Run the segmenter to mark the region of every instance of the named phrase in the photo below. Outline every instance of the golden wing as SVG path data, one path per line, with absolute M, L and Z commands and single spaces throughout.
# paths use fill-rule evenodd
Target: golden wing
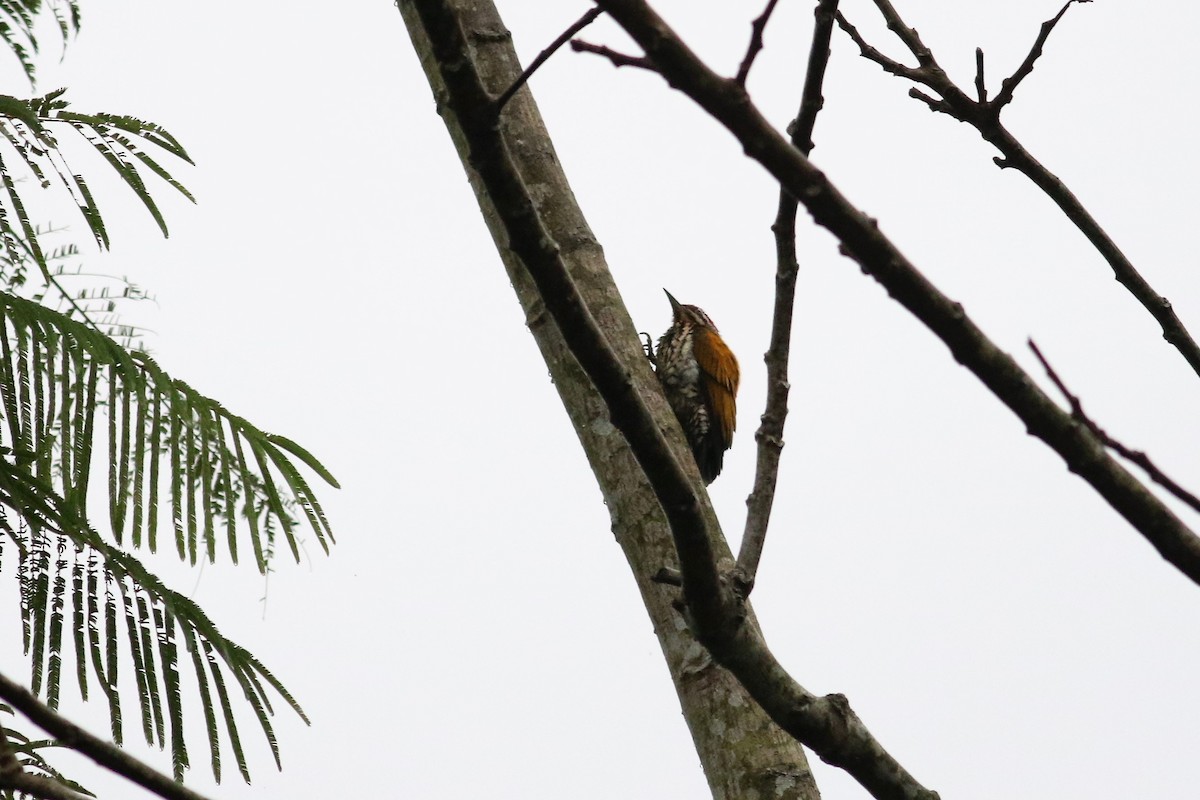
M 731 446 L 736 423 L 736 397 L 740 375 L 738 363 L 734 355 L 718 334 L 710 330 L 701 329 L 696 332 L 693 342 L 694 355 L 703 375 L 702 382 L 713 410 L 714 421 L 721 432 L 725 450 Z

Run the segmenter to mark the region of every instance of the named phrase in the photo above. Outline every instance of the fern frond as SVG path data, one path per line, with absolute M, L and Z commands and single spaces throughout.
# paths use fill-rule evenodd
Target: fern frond
M 50 448 L 54 487 L 84 519 L 95 441 L 98 397 L 105 396 L 108 512 L 115 542 L 147 540 L 153 550 L 162 469 L 166 470 L 167 495 L 179 558 L 196 563 L 202 539 L 205 557 L 216 560 L 218 519 L 225 522 L 227 548 L 236 554 L 235 496 L 243 498 L 243 516 L 253 540 L 260 571 L 267 569 L 259 532 L 263 515 L 282 530 L 295 559 L 300 557 L 293 509 L 297 508 L 324 549 L 328 549 L 333 533 L 317 498 L 296 463 L 302 463 L 336 485 L 332 475 L 313 456 L 290 439 L 266 433 L 165 372 L 147 354 L 128 351 L 90 326 L 26 300 L 0 292 L 0 405 L 14 454 L 28 462 L 39 462 L 38 474 L 48 478 L 45 449 Z M 14 350 L 12 340 L 25 344 Z
M 115 585 L 123 597 L 129 653 L 133 664 L 146 739 L 162 748 L 169 744 L 175 775 L 180 778 L 190 764 L 184 734 L 182 657 L 177 644 L 182 638 L 205 709 L 205 723 L 214 773 L 219 776 L 221 731 L 212 696 L 215 687 L 230 744 L 241 771 L 248 778 L 248 772 L 226 687 L 230 676 L 237 682 L 262 729 L 275 762 L 279 763 L 278 743 L 273 728 L 271 694 L 275 694 L 307 722 L 302 709 L 272 673 L 240 645 L 225 638 L 194 602 L 168 588 L 135 558 L 107 542 L 73 515 L 73 508 L 44 485 L 24 477 L 0 459 L 0 485 L 6 490 L 13 481 L 23 484 L 28 492 L 39 497 L 46 512 L 38 527 L 25 527 L 21 562 L 40 559 L 31 569 L 44 575 L 52 587 L 51 616 L 89 619 L 83 627 L 93 644 L 76 641 L 76 657 L 86 658 L 97 674 L 99 684 L 115 698 L 118 694 L 115 668 L 118 644 L 115 603 L 111 592 L 99 590 L 101 578 L 107 587 Z M 99 597 L 105 596 L 105 633 L 109 649 L 105 666 L 99 649 Z M 89 554 L 86 564 L 78 558 L 46 561 L 40 554 L 53 549 L 65 554 L 67 542 L 79 554 Z M 59 591 L 60 577 L 68 574 L 81 586 L 87 573 L 88 591 Z M 56 671 L 55 661 L 61 649 L 50 634 L 49 673 Z M 0 490 L 0 511 L 6 519 L 14 509 L 7 504 L 13 494 Z M 121 741 L 118 710 L 114 715 L 114 739 Z
M 55 18 L 63 43 L 69 41 L 70 36 L 80 31 L 81 15 L 78 0 L 51 0 L 48 4 Z
M 91 127 L 81 122 L 74 125 L 75 130 L 103 157 L 144 205 L 158 225 L 164 237 L 169 235 L 164 217 L 148 191 L 134 163 L 130 161 L 128 154 L 119 145 L 119 141 L 111 136 L 106 136 L 103 128 Z M 183 190 L 184 194 L 194 201 L 190 194 Z M 83 115 L 71 115 L 75 117 L 83 117 Z
M 225 682 L 212 644 L 208 642 L 201 642 L 217 693 L 233 752 L 240 772 L 244 780 L 249 784 L 250 778 L 247 761 L 242 747 L 238 730 Z
M 176 780 L 182 782 L 184 771 L 190 766 L 184 737 L 181 689 L 178 667 L 178 653 L 175 641 L 176 623 L 167 604 L 163 604 L 155 608 L 155 620 L 159 635 L 158 643 L 163 676 L 163 687 L 166 698 L 170 725 L 170 738 L 173 773 Z
M 13 53 L 22 67 L 28 81 L 34 86 L 36 71 L 32 56 L 39 52 L 40 44 L 35 34 L 35 26 L 38 15 L 48 9 L 53 16 L 64 46 L 73 34 L 78 32 L 81 18 L 78 0 L 1 0 L 0 5 L 0 39 Z
M 268 434 L 166 372 L 147 354 L 129 351 L 87 323 L 0 290 L 0 535 L 15 543 L 24 643 L 31 659 L 33 688 L 57 705 L 64 670 L 73 671 L 81 696 L 98 686 L 108 702 L 114 741 L 123 740 L 118 665 L 123 652 L 131 665 L 144 736 L 159 747 L 169 747 L 176 776 L 190 764 L 184 736 L 184 662 L 193 673 L 196 690 L 207 704 L 205 722 L 213 773 L 221 774 L 221 738 L 227 743 L 243 776 L 249 774 L 228 691 L 234 681 L 254 714 L 277 764 L 280 758 L 272 720 L 277 697 L 306 720 L 300 707 L 279 681 L 247 651 L 225 638 L 191 600 L 169 589 L 117 543 L 154 544 L 159 503 L 168 503 L 182 559 L 214 558 L 221 548 L 236 559 L 238 534 L 248 529 L 259 570 L 268 570 L 276 531 L 282 531 L 296 559 L 305 525 L 327 549 L 333 534 L 300 465 L 336 485 L 332 475 L 307 451 L 289 439 Z M 97 450 L 107 466 L 108 519 L 113 532 L 103 537 L 87 525 L 90 477 Z
M 87 676 L 87 667 L 91 654 L 86 644 L 88 631 L 93 621 L 87 618 L 89 610 L 84 592 L 85 574 L 84 551 L 72 541 L 73 561 L 71 568 L 71 594 L 72 620 L 71 629 L 73 633 L 74 658 L 76 663 L 76 679 L 82 701 L 87 701 L 89 688 Z
M 30 649 L 32 664 L 31 688 L 35 694 L 41 693 L 45 660 L 50 600 L 51 571 L 50 567 L 49 538 L 39 536 L 31 548 L 30 569 L 26 574 L 27 584 L 21 587 L 29 617 L 29 624 L 32 629 L 32 645 Z
M 20 64 L 30 85 L 34 85 L 36 74 L 36 69 L 29 51 L 37 48 L 32 36 L 25 36 L 26 43 L 22 43 L 18 38 L 18 32 L 8 22 L 0 21 L 0 38 L 9 48 Z
M 0 178 L 10 205 L 17 218 L 22 236 L 20 240 L 28 249 L 28 253 L 38 265 L 48 271 L 47 262 L 38 244 L 36 232 L 29 218 L 10 172 L 2 157 L 0 157 Z M 0 223 L 7 224 L 7 216 Z M 15 236 L 17 231 L 10 231 L 10 235 Z
M 52 709 L 58 707 L 61 677 L 63 624 L 65 613 L 67 579 L 66 570 L 67 563 L 63 556 L 67 545 L 63 538 L 56 537 L 51 586 L 49 631 L 47 661 L 47 676 L 46 699 L 47 705 Z
M 89 186 L 80 173 L 72 168 L 53 131 L 63 127 L 77 134 L 102 157 L 142 203 L 165 236 L 169 233 L 165 219 L 144 178 L 145 172 L 154 175 L 189 200 L 196 201 L 193 196 L 144 146 L 152 147 L 188 163 L 192 160 L 177 139 L 161 126 L 130 116 L 104 113 L 90 114 L 71 111 L 61 89 L 29 100 L 0 94 L 0 141 L 15 151 L 42 188 L 48 188 L 56 181 L 77 207 L 99 247 L 106 249 L 109 243 L 107 230 Z M 0 236 L 9 260 L 18 260 L 21 246 L 27 246 L 34 261 L 49 281 L 47 258 L 38 248 L 37 237 L 16 187 L 14 173 L 0 158 L 3 194 L 0 204 Z M 3 6 L 0 2 L 0 40 L 4 40 Z
M 154 713 L 151 706 L 151 699 L 143 651 L 134 598 L 123 582 L 113 580 L 120 593 L 129 653 L 133 662 L 135 683 L 136 687 L 143 733 L 145 740 L 149 743 L 154 744 Z
M 215 781 L 219 784 L 221 776 L 220 732 L 208 678 L 208 663 L 201 650 L 194 632 L 188 628 L 184 628 L 184 636 L 187 649 L 192 658 L 193 670 L 196 676 L 198 689 L 205 718 L 205 725 L 209 744 L 210 762 Z
M 100 585 L 101 573 L 95 553 L 79 547 L 79 552 L 87 558 L 85 566 L 87 582 L 86 591 L 83 595 L 87 602 L 86 629 L 88 658 L 94 675 L 108 703 L 110 720 L 114 742 L 119 745 L 123 742 L 120 704 L 115 672 L 116 647 L 117 641 L 115 627 L 115 605 L 109 580 L 105 580 L 103 596 Z M 104 600 L 103 620 L 105 627 L 101 630 L 101 613 L 100 604 L 102 596 Z M 86 666 L 82 664 L 79 668 L 82 681 L 86 673 Z M 106 643 L 106 652 L 101 651 L 101 641 Z M 111 668 L 104 663 L 106 654 Z

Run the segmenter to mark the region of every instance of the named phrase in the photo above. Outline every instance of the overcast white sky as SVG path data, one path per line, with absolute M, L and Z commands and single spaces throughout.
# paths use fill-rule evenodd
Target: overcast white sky
M 165 368 L 263 427 L 303 442 L 335 472 L 345 488 L 323 493 L 340 542 L 329 558 L 310 540 L 304 564 L 279 563 L 268 585 L 251 569 L 158 567 L 284 680 L 314 721 L 277 718 L 285 771 L 278 773 L 248 717 L 242 729 L 256 783 L 244 787 L 227 757 L 227 781 L 212 787 L 202 738 L 191 738 L 193 786 L 218 797 L 697 798 L 708 792 L 660 655 L 586 464 L 515 301 L 392 3 L 122 1 L 84 4 L 84 29 L 60 67 L 47 58 L 41 88 L 67 85 L 78 108 L 128 113 L 163 123 L 187 145 L 198 166 L 178 172 L 200 203 L 166 202 L 170 240 L 116 188 L 102 195 L 115 246 L 88 266 L 133 277 L 157 295 L 150 345 Z M 844 692 L 884 745 L 942 798 L 1193 798 L 1200 774 L 1200 590 L 1174 571 L 950 357 L 944 347 L 838 253 L 829 236 L 803 225 L 788 446 L 755 605 L 773 650 L 812 692 Z M 861 59 L 837 33 L 813 159 L 996 340 L 1032 370 L 1024 339 L 1033 336 L 1100 422 L 1194 488 L 1200 487 L 1200 383 L 1069 222 L 1019 174 L 997 170 L 977 134 L 905 97 L 907 85 Z M 729 137 L 655 77 L 563 51 L 531 83 L 568 174 L 639 327 L 657 335 L 670 321 L 661 286 L 709 312 L 743 363 L 739 436 L 711 495 L 728 532 L 738 535 L 751 482 L 772 286 L 775 188 Z M 1200 285 L 1194 243 L 1199 175 L 1192 96 L 1196 5 L 1100 2 L 1073 7 L 1006 116 L 1013 131 L 1075 190 L 1194 331 L 1200 333 Z M 1059 1 L 894 0 L 959 82 L 970 83 L 975 46 L 986 49 L 992 87 L 1016 65 Z M 783 0 L 750 83 L 753 96 L 782 127 L 794 112 L 809 39 L 810 0 Z M 732 75 L 761 4 L 673 0 L 656 5 L 710 63 Z M 499 4 L 526 62 L 589 4 L 503 0 Z M 875 42 L 898 57 L 867 0 L 845 0 L 843 9 Z M 817 762 L 817 782 L 829 800 L 866 797 L 854 782 Z M 6 674 L 26 675 L 15 624 L 0 628 Z M 139 795 L 84 768 L 78 774 L 107 798 Z M 620 47 L 627 40 L 602 20 L 585 36 Z M 64 710 L 107 726 L 65 691 Z

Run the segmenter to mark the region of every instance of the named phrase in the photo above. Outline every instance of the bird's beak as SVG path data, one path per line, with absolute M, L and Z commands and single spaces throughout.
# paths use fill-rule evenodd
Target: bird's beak
M 675 299 L 671 293 L 664 288 L 664 292 L 670 301 L 672 308 L 673 314 L 677 319 L 680 315 L 681 311 L 681 304 Z

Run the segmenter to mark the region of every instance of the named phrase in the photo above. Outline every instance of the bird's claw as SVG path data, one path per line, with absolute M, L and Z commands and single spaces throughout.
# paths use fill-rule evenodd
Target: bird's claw
M 638 335 L 644 339 L 643 349 L 648 360 L 655 366 L 657 366 L 656 360 L 653 347 L 653 341 L 651 336 L 647 332 L 642 332 Z

